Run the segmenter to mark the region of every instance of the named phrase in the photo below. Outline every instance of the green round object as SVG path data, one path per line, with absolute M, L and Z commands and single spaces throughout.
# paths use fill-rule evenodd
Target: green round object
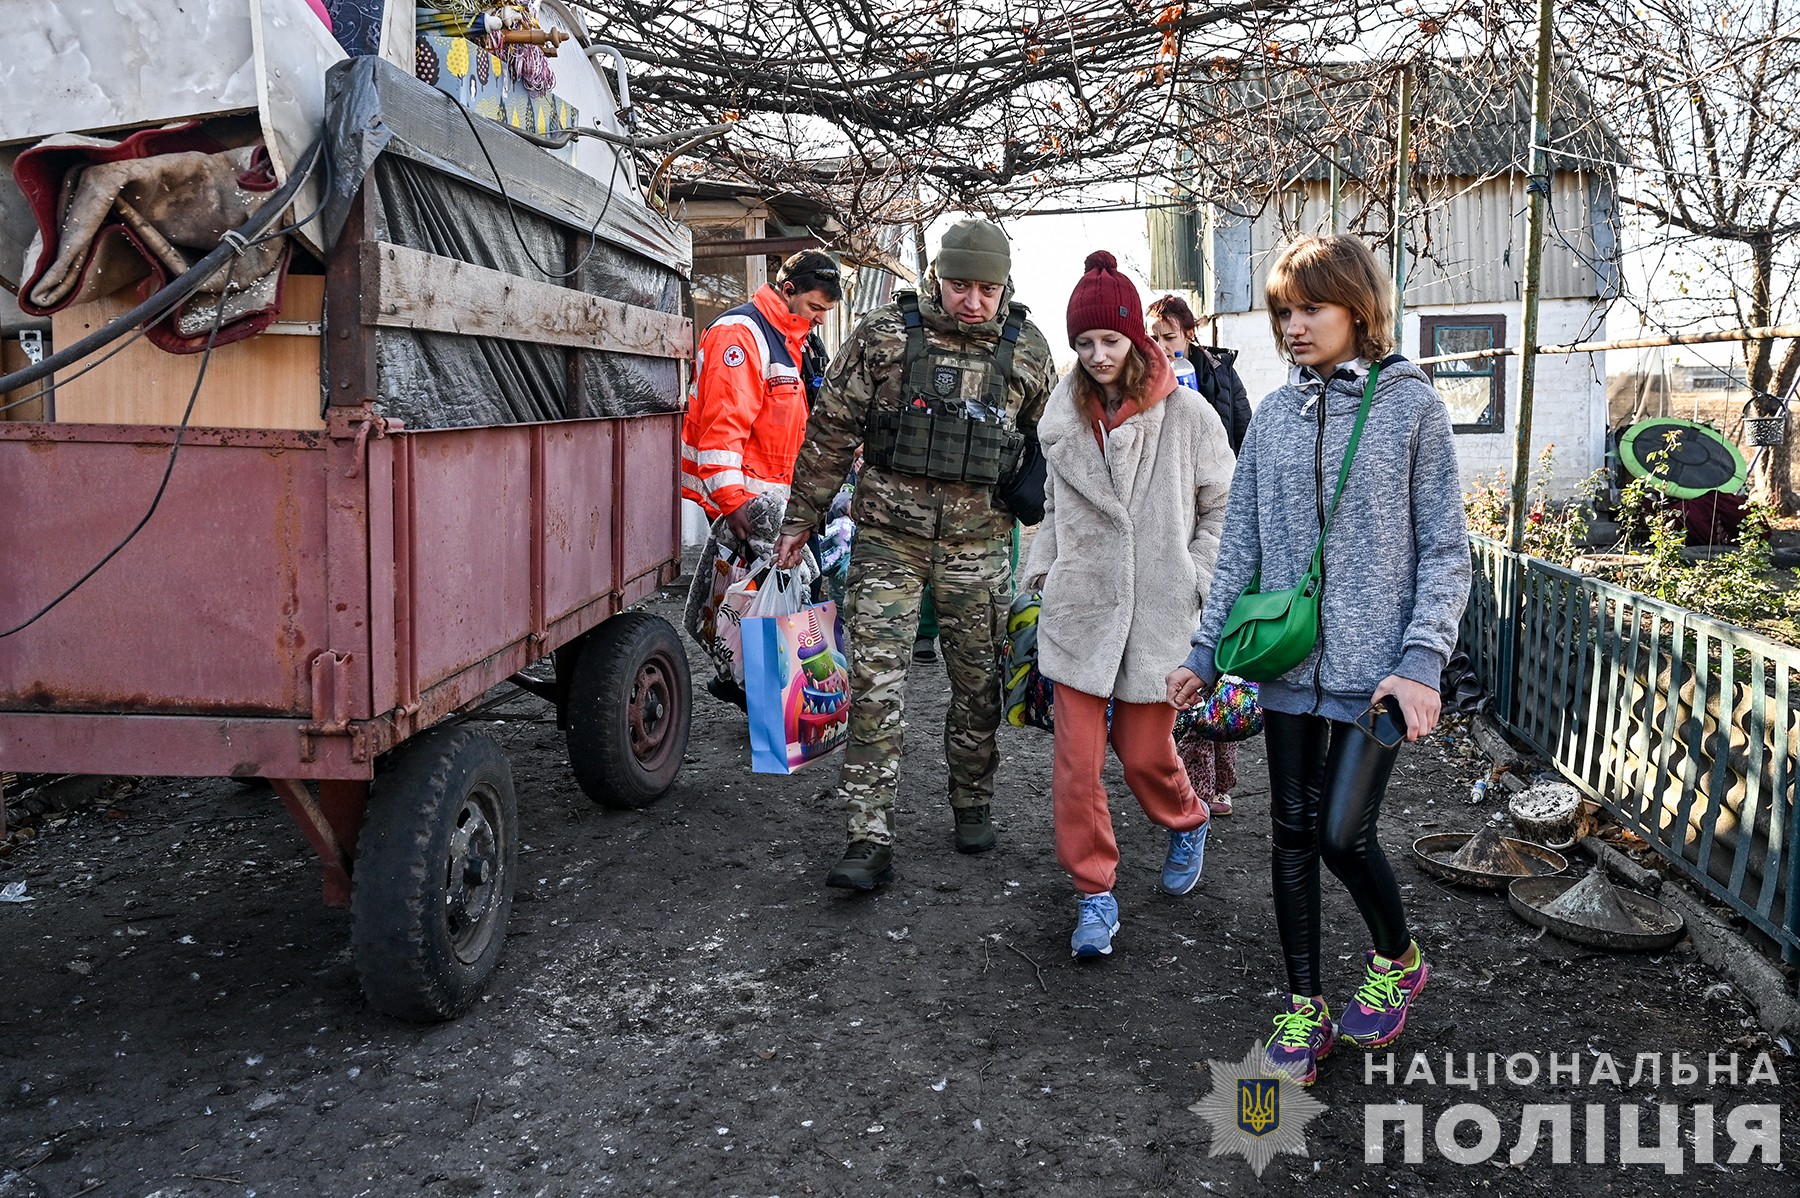
M 1636 477 L 1643 477 L 1671 497 L 1682 499 L 1696 498 L 1712 492 L 1736 493 L 1743 489 L 1749 468 L 1739 448 L 1712 426 L 1674 417 L 1656 417 L 1633 424 L 1620 438 L 1620 456 L 1627 469 Z M 1666 455 L 1653 462 L 1652 458 L 1666 451 Z

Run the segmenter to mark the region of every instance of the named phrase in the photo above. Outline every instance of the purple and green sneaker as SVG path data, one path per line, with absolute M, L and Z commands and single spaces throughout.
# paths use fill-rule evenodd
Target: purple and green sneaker
M 1372 1048 L 1388 1045 L 1399 1038 L 1404 1028 L 1411 1004 L 1427 983 L 1430 971 L 1421 952 L 1411 967 L 1402 966 L 1399 961 L 1383 957 L 1370 949 L 1366 977 L 1345 1009 L 1340 1027 L 1344 1039 L 1361 1047 Z
M 1264 1062 L 1269 1071 L 1283 1073 L 1302 1086 L 1311 1086 L 1316 1079 L 1318 1062 L 1330 1054 L 1336 1042 L 1337 1028 L 1325 1003 L 1293 994 L 1288 1009 L 1274 1018 L 1275 1031 L 1265 1043 Z

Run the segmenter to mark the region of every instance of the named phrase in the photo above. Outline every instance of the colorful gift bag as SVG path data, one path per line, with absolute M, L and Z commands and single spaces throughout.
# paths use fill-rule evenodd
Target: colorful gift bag
M 1052 732 L 1054 684 L 1038 671 L 1037 628 L 1042 594 L 1037 591 L 1026 591 L 1019 594 L 1010 605 L 1004 648 L 1003 698 L 1005 718 L 1012 726 L 1032 726 Z
M 788 774 L 840 747 L 847 738 L 850 701 L 848 663 L 835 603 L 804 604 L 804 589 L 790 571 L 775 571 L 758 591 L 742 622 L 744 681 L 752 745 L 752 769 L 758 773 Z

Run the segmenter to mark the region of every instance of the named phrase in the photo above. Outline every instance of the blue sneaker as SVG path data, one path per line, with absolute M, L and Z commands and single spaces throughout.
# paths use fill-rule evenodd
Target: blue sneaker
M 1205 846 L 1210 826 L 1209 820 L 1197 828 L 1187 832 L 1171 832 L 1161 879 L 1162 888 L 1171 895 L 1186 895 L 1197 885 L 1203 868 Z
M 1116 901 L 1110 891 L 1096 895 L 1081 896 L 1078 901 L 1078 922 L 1071 940 L 1072 956 L 1086 959 L 1112 953 L 1112 938 L 1119 928 L 1118 909 Z

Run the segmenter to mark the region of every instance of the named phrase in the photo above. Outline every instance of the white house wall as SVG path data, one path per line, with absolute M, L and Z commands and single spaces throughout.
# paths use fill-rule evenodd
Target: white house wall
M 1532 434 L 1532 460 L 1545 445 L 1555 445 L 1552 496 L 1570 497 L 1583 479 L 1605 463 L 1605 354 L 1539 357 Z M 1237 362 L 1253 407 L 1286 380 L 1289 366 L 1276 355 L 1271 328 L 1264 312 L 1219 315 L 1217 344 L 1240 350 Z M 1505 383 L 1508 395 L 1504 432 L 1456 434 L 1464 488 L 1502 469 L 1510 471 L 1518 414 L 1519 362 L 1505 359 Z M 1540 344 L 1572 343 L 1596 335 L 1603 305 L 1593 300 L 1546 300 L 1540 305 Z M 1501 304 L 1441 305 L 1407 310 L 1404 352 L 1410 359 L 1422 356 L 1418 343 L 1421 317 L 1459 315 L 1504 315 L 1507 343 L 1517 344 L 1523 310 L 1519 302 Z
M 1408 222 L 1413 254 L 1407 274 L 1405 354 L 1423 357 L 1418 342 L 1421 316 L 1504 316 L 1506 344 L 1519 343 L 1526 239 L 1524 177 L 1506 174 L 1489 180 L 1422 180 L 1417 197 L 1430 216 Z M 1239 365 L 1254 404 L 1286 378 L 1286 365 L 1276 358 L 1267 317 L 1260 305 L 1269 268 L 1286 239 L 1283 228 L 1329 233 L 1332 223 L 1327 183 L 1313 179 L 1292 190 L 1251 221 L 1209 213 L 1209 236 L 1203 237 L 1209 306 L 1217 314 L 1219 344 L 1240 349 Z M 1610 178 L 1603 173 L 1557 172 L 1551 185 L 1551 234 L 1545 253 L 1539 344 L 1594 340 L 1601 332 L 1605 298 L 1618 290 L 1616 202 Z M 1533 425 L 1533 459 L 1544 444 L 1556 445 L 1552 494 L 1566 497 L 1604 460 L 1606 405 L 1603 355 L 1539 358 Z M 1509 403 L 1503 432 L 1457 434 L 1464 485 L 1510 467 L 1518 401 L 1518 361 L 1507 359 L 1503 370 Z M 1350 186 L 1340 198 L 1340 221 L 1346 227 L 1367 207 L 1367 198 Z

